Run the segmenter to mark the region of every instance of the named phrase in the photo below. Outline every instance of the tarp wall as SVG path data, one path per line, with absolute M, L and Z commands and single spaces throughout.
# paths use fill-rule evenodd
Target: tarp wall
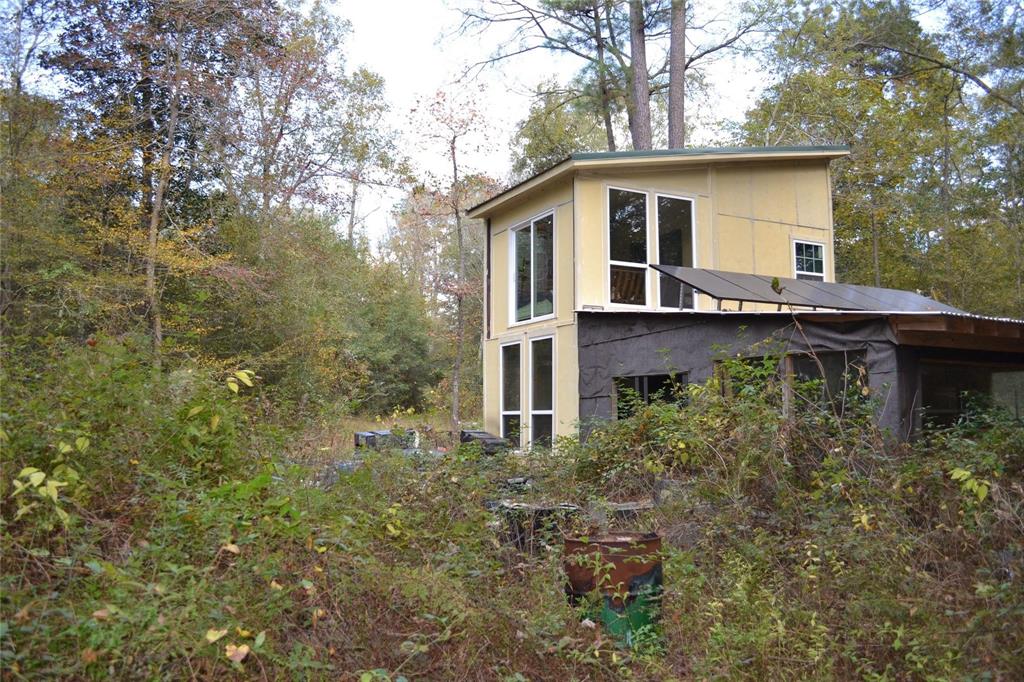
M 801 319 L 798 326 L 793 316 L 733 313 L 725 314 L 701 312 L 660 313 L 580 312 L 578 319 L 580 420 L 585 434 L 593 420 L 613 418 L 613 377 L 686 372 L 691 383 L 706 381 L 712 374 L 715 361 L 727 356 L 751 356 L 787 352 L 865 351 L 869 385 L 879 403 L 878 424 L 902 440 L 911 433 L 912 418 L 910 401 L 916 388 L 916 375 L 909 357 L 902 363 L 889 325 L 883 317 L 855 321 L 815 322 Z

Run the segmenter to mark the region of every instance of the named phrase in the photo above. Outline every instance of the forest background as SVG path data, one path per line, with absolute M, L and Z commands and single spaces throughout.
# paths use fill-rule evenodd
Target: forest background
M 19 0 L 4 10 L 2 139 L 3 253 L 0 299 L 5 364 L 13 371 L 105 336 L 144 352 L 160 371 L 249 369 L 259 374 L 267 403 L 286 413 L 376 414 L 412 408 L 470 421 L 479 417 L 482 280 L 482 226 L 461 217 L 473 203 L 577 151 L 686 146 L 688 101 L 713 102 L 714 92 L 731 86 L 707 78 L 713 59 L 735 52 L 770 74 L 770 82 L 739 123 L 719 125 L 710 143 L 725 145 L 850 144 L 852 156 L 833 164 L 838 279 L 842 281 L 918 290 L 977 313 L 1024 316 L 1024 203 L 1021 147 L 1024 129 L 1022 10 L 1015 2 L 766 2 L 737 5 L 726 15 L 700 3 L 491 0 L 462 6 L 463 23 L 450 30 L 495 45 L 488 62 L 471 65 L 458 83 L 419 103 L 403 136 L 392 128 L 383 80 L 368 67 L 347 67 L 348 25 L 322 3 Z M 536 51 L 556 53 L 579 64 L 568 81 L 538 75 L 535 102 L 509 143 L 514 164 L 508 177 L 490 177 L 465 164 L 475 140 L 488 132 L 473 75 Z M 370 243 L 359 199 L 380 186 L 402 193 L 383 234 Z M 442 174 L 417 168 L 409 153 L 410 134 L 444 160 Z

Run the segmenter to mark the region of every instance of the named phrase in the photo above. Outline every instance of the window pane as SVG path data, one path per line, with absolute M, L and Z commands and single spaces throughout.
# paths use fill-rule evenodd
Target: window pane
M 520 411 L 520 345 L 508 345 L 502 347 L 502 373 L 503 381 L 501 410 L 505 412 L 510 411 Z
M 688 267 L 693 267 L 693 244 L 692 201 L 659 196 L 657 201 L 659 264 Z M 693 308 L 693 289 L 664 274 L 659 276 L 660 284 L 660 306 L 675 308 Z
M 533 316 L 538 317 L 553 313 L 553 217 L 549 216 L 534 222 L 533 255 L 534 286 L 533 297 L 534 304 L 533 311 Z
M 514 446 L 518 445 L 521 430 L 520 419 L 520 415 L 504 415 L 502 418 L 502 430 L 501 437 L 509 440 L 510 445 Z
M 646 305 L 646 269 L 615 265 L 610 265 L 611 289 L 611 302 L 635 305 Z
M 642 193 L 611 189 L 609 193 L 609 220 L 610 260 L 640 263 L 647 263 L 646 236 L 646 195 Z
M 532 405 L 531 410 L 553 410 L 552 389 L 552 350 L 553 344 L 551 338 L 532 342 Z
M 824 281 L 824 277 L 821 275 L 817 275 L 802 273 L 797 273 L 796 279 L 800 280 L 817 281 Z
M 532 419 L 531 438 L 531 443 L 537 445 L 546 446 L 550 446 L 552 435 L 552 415 L 534 415 Z
M 529 319 L 531 315 L 530 287 L 531 281 L 530 252 L 531 248 L 531 232 L 528 227 L 515 232 L 515 320 L 520 321 Z

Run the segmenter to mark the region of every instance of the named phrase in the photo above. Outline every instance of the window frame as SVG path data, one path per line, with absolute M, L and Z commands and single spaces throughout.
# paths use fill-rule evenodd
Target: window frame
M 557 302 L 555 293 L 557 288 L 557 261 L 556 226 L 555 209 L 548 209 L 525 220 L 509 228 L 509 263 L 508 328 L 554 319 L 557 313 Z M 534 248 L 535 223 L 547 217 L 551 217 L 552 223 L 552 312 L 542 316 L 534 316 L 533 312 L 535 301 L 535 269 Z M 530 232 L 530 317 L 523 320 L 516 320 L 517 271 L 516 266 L 517 247 L 516 242 L 516 234 L 527 228 Z
M 604 191 L 605 201 L 604 234 L 604 246 L 606 286 L 605 293 L 607 304 L 613 308 L 632 310 L 648 310 L 654 308 L 651 304 L 651 287 L 650 266 L 652 254 L 651 237 L 651 210 L 650 191 L 611 185 L 605 185 Z M 613 190 L 643 195 L 645 199 L 645 263 L 638 263 L 611 259 L 611 221 L 610 194 Z M 645 301 L 643 305 L 612 302 L 612 281 L 611 270 L 612 266 L 624 267 L 643 270 Z
M 529 408 L 528 412 L 529 420 L 529 445 L 534 445 L 534 437 L 533 420 L 535 415 L 547 416 L 551 417 L 551 437 L 554 441 L 556 424 L 554 417 L 556 401 L 556 384 L 555 380 L 557 375 L 555 340 L 555 334 L 543 334 L 528 339 L 529 347 L 529 364 L 528 368 L 529 386 Z M 534 410 L 535 397 L 534 372 L 535 343 L 548 340 L 551 344 L 551 410 Z
M 818 242 L 807 239 L 803 239 L 791 238 L 791 257 L 793 277 L 796 279 L 801 275 L 817 277 L 820 276 L 821 280 L 815 279 L 803 280 L 806 281 L 816 281 L 827 282 L 828 265 L 825 246 L 824 242 Z M 806 271 L 802 271 L 797 268 L 797 244 L 816 246 L 821 247 L 822 257 L 822 273 Z
M 505 432 L 505 416 L 518 416 L 520 425 L 519 434 L 519 441 L 522 442 L 523 426 L 522 420 L 523 392 L 522 387 L 523 363 L 522 342 L 518 340 L 499 343 L 499 432 L 500 437 L 507 439 Z M 507 410 L 505 403 L 505 360 L 504 353 L 505 347 L 517 346 L 519 354 L 519 404 L 515 410 Z
M 692 263 L 694 268 L 698 268 L 697 223 L 696 207 L 697 197 L 679 195 L 655 191 L 653 204 L 654 218 L 654 239 L 655 263 L 660 261 L 659 219 L 657 201 L 660 196 L 671 199 L 688 201 L 690 203 L 691 223 Z M 699 309 L 698 302 L 699 293 L 693 289 L 693 308 L 685 308 L 666 307 L 662 305 L 660 285 L 655 287 L 658 299 L 654 309 L 661 311 L 694 311 Z M 655 282 L 660 284 L 660 278 L 663 274 L 656 272 Z M 795 258 L 795 246 L 794 248 L 794 260 Z

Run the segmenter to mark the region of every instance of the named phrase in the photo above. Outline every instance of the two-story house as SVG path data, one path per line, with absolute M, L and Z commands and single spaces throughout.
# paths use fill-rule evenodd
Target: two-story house
M 900 437 L 908 437 L 925 419 L 956 411 L 962 383 L 1007 401 L 1020 400 L 1024 383 L 1024 322 L 976 317 L 914 293 L 836 284 L 829 163 L 849 153 L 843 146 L 698 149 L 577 154 L 469 210 L 468 216 L 485 220 L 487 234 L 483 361 L 484 428 L 524 445 L 575 432 L 587 419 L 615 417 L 617 391 L 627 387 L 646 397 L 664 387 L 670 376 L 700 382 L 712 374 L 716 357 L 725 350 L 742 354 L 769 337 L 781 342 L 795 372 L 801 371 L 800 358 L 813 351 L 841 370 L 854 358 L 863 365 L 873 390 L 888 392 L 878 419 Z M 971 362 L 983 351 L 985 371 L 964 371 L 959 383 L 943 380 L 949 366 Z M 800 336 L 790 333 L 800 319 Z

